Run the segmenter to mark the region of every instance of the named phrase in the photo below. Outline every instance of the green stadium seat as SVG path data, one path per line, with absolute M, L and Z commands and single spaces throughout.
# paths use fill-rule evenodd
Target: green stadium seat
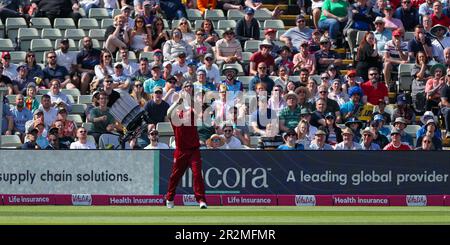
M 285 26 L 282 20 L 277 20 L 269 19 L 264 21 L 263 29 L 268 29 L 270 28 L 278 30 L 284 30 L 285 28 Z M 260 27 L 261 29 L 261 26 Z
M 227 15 L 227 19 L 229 20 L 233 20 L 237 21 L 243 18 L 244 18 L 245 15 L 243 11 L 234 9 L 230 9 L 229 11 L 228 9 Z
M 53 41 L 53 42 L 58 39 L 62 39 L 63 36 L 61 31 L 59 30 L 61 29 L 51 28 L 44 28 L 43 30 L 42 28 L 41 37 L 43 39 L 49 39 Z
M 259 45 L 261 41 L 259 40 L 247 40 L 244 44 L 244 51 L 247 52 L 252 52 L 250 53 L 257 52 L 259 49 Z
M 21 28 L 26 28 L 28 27 L 26 23 L 25 19 L 21 18 L 7 18 L 5 23 L 6 31 L 8 38 L 12 40 L 13 41 L 15 41 L 18 33 L 18 29 Z
M 260 21 L 263 21 L 272 19 L 272 12 L 270 10 L 263 8 L 265 9 L 258 9 L 255 11 L 254 18 Z
M 133 62 L 136 62 L 137 60 L 137 58 L 135 52 L 132 51 L 128 51 L 128 59 Z M 117 52 L 116 54 L 115 61 L 118 62 L 122 61 L 120 54 L 120 52 Z
M 398 90 L 407 91 L 411 91 L 412 87 L 412 82 L 413 78 L 411 75 L 411 70 L 414 68 L 415 64 L 409 63 L 407 64 L 400 64 L 398 70 Z
M 239 80 L 241 83 L 242 81 L 243 87 L 244 89 L 248 89 L 249 87 L 250 82 L 253 77 L 251 76 L 240 76 L 236 79 Z
M 5 37 L 4 33 L 5 35 L 4 31 L 5 33 L 5 27 L 1 19 L 0 20 L 0 38 L 4 38 Z
M 236 21 L 232 20 L 219 20 L 218 23 L 218 29 L 226 30 L 227 28 L 231 28 L 235 29 L 236 27 Z
M 215 30 L 219 37 L 219 39 L 222 38 L 225 31 L 226 30 L 219 29 L 217 29 Z
M 81 127 L 83 123 L 83 121 L 81 115 L 77 114 L 69 114 L 68 116 L 67 114 L 67 119 L 72 121 L 78 126 L 76 127 Z
M 21 147 L 22 143 L 19 136 L 15 135 L 1 135 L 1 144 L 0 148 L 7 149 L 16 149 Z
M 78 89 L 74 88 L 75 89 L 62 89 L 61 92 L 67 95 L 70 95 L 74 97 L 77 97 L 81 95 L 80 91 Z
M 174 134 L 174 132 L 170 122 L 158 122 L 156 126 L 156 130 L 158 130 L 159 134 L 159 135 L 164 136 L 173 136 Z
M 255 148 L 258 146 L 259 141 L 261 137 L 259 136 L 250 136 L 250 147 Z
M 45 17 L 32 17 L 30 21 L 31 25 L 30 26 L 37 29 L 52 28 L 51 23 L 49 19 Z
M 95 29 L 99 28 L 99 24 L 97 20 L 92 18 L 80 18 L 78 21 L 78 28 L 81 29 L 86 30 Z
M 61 30 L 61 32 L 63 32 L 67 29 L 75 29 L 77 28 L 73 19 L 71 18 L 55 18 L 53 27 Z
M 253 53 L 251 52 L 244 51 L 246 52 L 242 52 L 242 63 L 245 64 L 249 64 L 250 62 L 250 57 L 251 57 Z
M 277 30 L 276 37 L 277 40 L 281 39 L 279 38 L 288 30 Z
M 207 19 L 215 21 L 221 20 L 225 20 L 226 19 L 224 14 L 223 10 L 219 9 L 206 9 L 205 12 L 205 18 L 203 19 Z
M 83 118 L 85 115 L 85 111 L 87 107 L 87 105 L 85 104 L 72 104 L 72 109 L 71 114 L 77 114 L 81 116 Z
M 105 29 L 110 26 L 114 24 L 114 20 L 109 18 L 107 19 L 102 19 L 101 22 L 101 28 L 104 29 Z
M 78 96 L 78 103 L 81 104 L 85 104 L 87 105 L 92 104 L 92 95 L 82 95 Z
M 153 57 L 153 52 L 141 52 L 140 55 L 139 59 L 143 58 L 147 58 L 149 61 L 153 61 L 154 60 Z
M 96 39 L 100 41 L 105 41 L 105 34 L 106 30 L 104 29 L 91 29 L 90 31 L 89 29 L 89 33 L 88 36 L 94 39 Z
M 119 9 L 113 9 L 112 15 L 112 19 L 113 18 L 116 16 L 121 14 L 121 10 Z
M 93 123 L 88 122 L 84 122 L 83 124 L 82 122 L 82 127 L 84 128 L 89 132 L 93 130 Z
M 89 18 L 93 18 L 99 20 L 110 18 L 109 14 L 108 13 L 107 9 L 103 8 L 91 8 L 88 14 Z
M 12 41 L 10 40 L 12 39 L 0 39 L 0 51 L 14 51 L 14 45 Z
M 203 19 L 201 11 L 197 9 L 186 9 L 187 16 L 187 20 L 188 19 L 192 21 L 199 20 Z
M 73 39 L 75 42 L 80 40 L 84 38 L 86 35 L 85 31 L 82 29 L 66 29 L 65 32 L 64 37 L 69 39 Z
M 18 38 L 21 40 L 20 45 L 20 49 L 24 51 L 26 51 L 30 49 L 31 40 L 40 38 L 39 31 L 35 28 L 19 28 L 18 31 Z
M 26 57 L 26 52 L 24 51 L 12 51 L 10 52 L 11 58 L 10 62 L 13 63 L 17 63 L 24 62 Z
M 37 62 L 38 61 L 43 60 L 43 55 L 45 51 L 48 51 L 52 49 L 52 44 L 50 40 L 48 39 L 35 39 L 31 40 L 31 46 L 30 44 L 31 49 L 35 54 Z

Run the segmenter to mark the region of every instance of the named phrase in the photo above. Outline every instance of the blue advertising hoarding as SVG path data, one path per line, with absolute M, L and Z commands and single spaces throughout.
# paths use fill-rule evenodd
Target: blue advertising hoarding
M 222 194 L 226 193 L 245 194 L 374 194 L 450 194 L 450 162 L 449 153 L 445 151 L 431 152 L 342 151 L 276 151 L 202 150 L 203 172 L 205 179 L 205 186 L 207 194 Z M 161 150 L 159 166 L 159 194 L 165 194 L 173 160 L 173 151 Z M 192 193 L 192 174 L 189 170 L 184 176 L 178 188 L 177 193 Z

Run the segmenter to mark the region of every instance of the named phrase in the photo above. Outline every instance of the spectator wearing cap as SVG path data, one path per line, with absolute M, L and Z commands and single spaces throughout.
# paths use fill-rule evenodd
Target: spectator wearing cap
M 389 133 L 387 136 L 382 134 L 380 130 L 379 129 L 379 122 L 377 121 L 371 121 L 370 124 L 370 129 L 372 133 L 373 139 L 373 141 L 372 142 L 377 144 L 382 148 L 388 144 L 389 144 L 389 140 L 388 137 L 390 137 L 390 131 L 389 129 Z
M 340 59 L 338 54 L 334 50 L 330 50 L 331 46 L 330 40 L 326 37 L 323 36 L 320 40 L 320 50 L 315 53 L 315 58 L 317 63 L 316 66 L 317 70 L 319 74 L 323 72 L 327 69 L 329 65 L 333 64 L 337 66 L 341 65 L 342 63 L 342 59 Z
M 391 123 L 391 119 L 392 115 L 384 109 L 386 109 L 386 102 L 380 98 L 378 106 L 378 111 L 374 112 L 374 116 L 378 114 L 381 114 L 383 117 L 386 125 Z
M 148 63 L 150 68 L 154 66 L 155 64 L 161 67 L 159 68 L 162 69 L 163 69 L 163 55 L 161 50 L 159 49 L 155 49 L 157 50 L 153 50 L 153 61 Z
M 223 136 L 218 134 L 212 134 L 206 141 L 206 145 L 208 149 L 226 149 L 225 142 L 225 140 Z
M 151 69 L 149 67 L 149 63 L 147 58 L 144 57 L 139 59 L 139 66 L 137 71 L 131 76 L 133 80 L 133 82 L 140 81 L 143 83 L 152 77 Z
M 331 64 L 327 67 L 326 72 L 329 77 L 327 82 L 329 83 L 327 84 L 322 84 L 324 85 L 328 85 L 326 86 L 330 87 L 333 81 L 333 80 L 337 79 L 342 83 L 344 82 L 344 78 L 345 77 L 341 76 L 340 72 L 335 64 Z
M 193 50 L 193 60 L 198 63 L 203 63 L 203 60 L 206 54 L 214 54 L 212 46 L 207 42 L 205 41 L 207 36 L 204 30 L 203 29 L 199 29 L 195 32 L 196 36 L 196 39 L 192 42 L 189 44 L 192 46 Z
M 384 9 L 384 13 L 385 17 L 383 19 L 385 23 L 385 28 L 392 30 L 396 29 L 400 29 L 405 30 L 405 29 L 401 20 L 396 17 L 394 17 L 394 7 L 391 5 L 386 5 L 386 6 Z
M 314 140 L 312 141 L 310 147 L 309 145 L 309 149 L 314 150 L 334 150 L 334 148 L 330 145 L 326 143 L 326 132 L 325 132 L 322 130 L 318 130 L 315 134 Z
M 330 112 L 328 112 L 325 116 L 325 118 L 326 126 L 320 128 L 327 133 L 326 138 L 326 142 L 331 145 L 333 146 L 337 144 L 338 143 L 342 142 L 342 131 L 340 127 L 336 124 L 336 120 L 334 113 Z
M 259 50 L 250 57 L 250 61 L 249 74 L 253 76 L 260 72 L 261 71 L 257 71 L 257 67 L 260 63 L 264 62 L 268 68 L 268 70 L 264 71 L 268 74 L 272 74 L 274 70 L 275 61 L 273 57 L 272 57 L 270 53 L 273 47 L 271 43 L 265 40 L 259 44 Z
M 180 52 L 174 56 L 176 56 L 176 61 L 172 63 L 172 68 L 171 75 L 175 75 L 179 80 L 181 76 L 182 78 L 182 74 L 186 73 L 188 70 L 188 66 L 186 60 L 186 53 L 182 52 Z
M 416 55 L 419 51 L 423 51 L 430 60 L 433 58 L 432 47 L 432 43 L 430 38 L 426 36 L 425 31 L 422 25 L 417 25 L 414 29 L 414 38 L 408 42 L 408 53 L 410 61 L 414 61 Z
M 287 46 L 290 41 L 294 47 L 299 48 L 302 41 L 307 41 L 311 40 L 312 36 L 313 30 L 306 26 L 306 20 L 304 16 L 299 14 L 296 18 L 296 27 L 291 28 L 283 34 L 280 37 L 280 41 L 284 42 Z
M 351 88 L 356 86 L 359 87 L 362 82 L 364 82 L 361 77 L 357 76 L 357 73 L 355 69 L 350 69 L 349 71 L 348 69 L 346 76 L 344 77 L 345 83 L 343 84 L 342 85 L 343 90 L 347 92 L 348 93 Z
M 305 120 L 309 125 L 308 129 L 309 133 L 309 138 L 311 139 L 313 138 L 315 133 L 318 129 L 318 128 L 312 125 L 311 124 L 312 117 L 315 113 L 316 112 L 312 112 L 309 108 L 306 107 L 301 109 L 300 117 L 300 121 L 303 120 Z M 324 123 L 325 125 L 325 122 Z
M 156 17 L 153 22 L 152 27 L 152 36 L 151 48 L 154 50 L 163 48 L 163 44 L 168 40 L 170 40 L 170 36 L 169 32 L 165 29 L 163 19 L 160 17 Z
M 351 129 L 347 127 L 348 128 L 343 129 L 342 132 L 343 141 L 335 145 L 334 149 L 337 150 L 361 150 L 362 148 L 362 146 L 358 143 L 354 141 L 354 133 Z
M 262 40 L 266 40 L 271 43 L 273 47 L 271 53 L 271 54 L 275 59 L 278 55 L 281 47 L 276 43 L 277 39 L 276 36 L 277 30 L 272 28 L 271 28 L 264 30 L 264 39 Z M 288 47 L 291 52 L 292 50 Z
M 288 68 L 288 75 L 291 75 L 294 67 L 294 63 L 292 61 L 292 53 L 290 48 L 286 46 L 282 46 L 278 51 L 279 55 L 275 60 L 274 68 L 274 72 L 271 73 L 274 74 L 279 70 L 279 67 L 283 66 Z
M 441 92 L 441 96 L 440 111 L 442 114 L 444 118 L 446 133 L 445 138 L 450 138 L 450 79 L 446 79 L 446 83 Z M 447 69 L 447 75 L 448 77 L 450 73 L 450 69 Z
M 359 0 L 354 3 L 350 5 L 350 10 L 351 8 L 352 15 L 349 19 L 344 29 L 344 33 L 347 37 L 350 50 L 355 50 L 357 39 L 356 41 L 358 31 L 366 31 L 373 30 L 373 22 L 376 18 L 376 14 L 374 13 L 372 4 L 367 0 Z
M 415 123 L 415 113 L 412 107 L 410 102 L 411 98 L 406 94 L 401 94 L 397 96 L 397 107 L 394 111 L 392 115 L 391 121 L 395 121 L 397 118 L 402 117 L 408 125 L 409 124 L 413 124 L 414 121 Z
M 433 120 L 435 124 L 438 122 L 438 118 L 434 115 L 432 111 L 427 111 L 421 116 L 420 121 L 422 125 L 420 129 L 416 132 L 416 138 L 418 138 L 421 136 L 425 135 L 425 134 L 427 131 L 426 125 L 429 120 Z M 435 130 L 434 132 L 435 134 L 433 135 L 439 138 L 441 138 L 442 137 L 441 132 L 440 130 Z
M 40 149 L 44 149 L 46 148 L 48 144 L 47 135 L 47 131 L 45 126 L 43 122 L 41 121 L 36 121 L 34 124 L 34 128 L 38 130 L 36 138 L 36 142 Z M 33 130 L 32 128 L 31 130 Z
M 231 98 L 235 99 L 238 94 L 243 91 L 243 86 L 242 82 L 236 79 L 237 77 L 238 71 L 235 67 L 231 66 L 225 64 L 222 69 L 223 74 L 226 78 L 220 83 L 223 84 L 227 87 L 227 90 L 231 96 Z
M 63 142 L 61 142 L 58 134 L 58 130 L 57 128 L 54 128 L 50 129 L 48 134 L 47 136 L 47 140 L 49 143 L 45 149 L 46 150 L 64 150 L 69 149 L 69 146 Z
M 207 74 L 205 70 L 203 69 L 198 69 L 197 72 L 197 81 L 193 83 L 195 91 L 204 91 L 206 92 L 211 91 L 216 91 L 216 86 L 207 80 L 206 75 Z
M 9 52 L 7 51 L 3 51 L 5 52 L 2 52 L 1 62 L 3 65 L 3 69 L 2 74 L 6 76 L 11 80 L 18 76 L 17 66 L 18 67 L 17 65 L 10 62 L 11 58 L 11 56 Z
M 71 82 L 74 84 L 79 84 L 79 78 L 77 74 L 76 75 L 77 67 L 77 53 L 75 52 L 69 52 L 69 40 L 65 38 L 61 40 L 60 44 L 59 49 L 55 51 L 57 65 L 65 67 L 69 73 L 69 74 L 75 81 Z M 27 61 L 29 61 L 28 66 L 29 69 L 33 69 L 36 66 L 37 69 L 40 70 L 40 65 L 36 65 L 35 54 L 30 51 L 30 52 L 27 53 Z M 33 78 L 37 75 L 31 75 L 32 79 Z M 31 62 L 34 62 L 34 65 L 31 65 Z M 39 72 L 42 73 L 42 71 Z
M 66 108 L 68 112 L 72 112 L 72 103 L 68 97 L 65 93 L 61 92 L 61 84 L 59 80 L 55 79 L 54 79 L 50 81 L 50 90 L 47 94 L 50 96 L 51 100 L 52 106 L 57 107 L 62 106 Z
M 402 141 L 401 138 L 400 131 L 397 129 L 393 129 L 390 134 L 391 142 L 384 147 L 383 150 L 394 151 L 407 151 L 411 150 L 411 146 L 406 143 L 403 143 L 403 139 Z
M 377 46 L 377 50 L 378 52 L 382 52 L 384 51 L 384 47 L 386 42 L 392 39 L 392 33 L 390 29 L 385 27 L 385 19 L 380 16 L 376 17 L 376 18 L 374 22 L 375 28 L 374 33 L 373 31 L 376 40 Z
M 220 72 L 219 68 L 214 62 L 214 58 L 213 54 L 209 53 L 207 54 L 206 54 L 204 59 L 203 61 L 203 65 L 202 65 L 197 69 L 202 69 L 206 71 L 206 73 L 207 81 L 217 86 L 221 81 Z
M 300 51 L 293 58 L 294 68 L 294 72 L 300 71 L 300 69 L 307 69 L 309 73 L 309 75 L 312 75 L 316 73 L 316 62 L 315 55 L 311 53 L 310 54 L 309 43 L 306 41 L 302 41 L 300 45 Z
M 301 109 L 299 105 L 298 107 L 298 95 L 294 92 L 290 92 L 285 95 L 285 98 L 287 106 L 283 109 L 281 111 L 279 117 L 279 123 L 280 131 L 286 132 L 290 129 L 294 129 L 297 126 L 300 119 Z
M 392 84 L 391 76 L 392 70 L 398 70 L 399 64 L 404 64 L 408 62 L 408 43 L 403 40 L 403 33 L 401 29 L 397 29 L 392 32 L 393 39 L 385 43 L 384 51 L 385 49 L 384 56 L 384 67 L 383 71 L 384 77 L 386 84 Z
M 77 55 L 78 72 L 81 73 L 81 83 L 79 88 L 81 94 L 86 94 L 89 88 L 90 83 L 95 75 L 94 67 L 100 63 L 101 57 L 102 52 L 100 50 L 93 48 L 92 43 L 92 39 L 87 36 L 82 39 L 83 41 L 83 48 Z
M 31 111 L 24 107 L 24 97 L 22 94 L 18 94 L 17 93 L 15 102 L 16 106 L 12 109 L 11 108 L 11 113 L 13 117 L 13 125 L 14 123 L 13 133 L 17 134 L 21 139 L 22 141 L 25 135 L 25 125 L 27 121 L 32 120 L 33 116 Z
M 348 16 L 352 15 L 350 7 L 348 2 L 341 0 L 325 0 L 322 7 L 322 13 L 318 25 L 319 28 L 323 30 L 328 30 L 329 36 L 333 45 L 336 43 L 339 34 L 344 28 L 348 20 Z
M 246 8 L 244 17 L 237 22 L 236 27 L 236 37 L 240 42 L 242 47 L 243 47 L 246 41 L 249 40 L 260 40 L 259 23 L 254 17 L 255 10 L 251 8 Z
M 402 21 L 404 28 L 405 31 L 413 31 L 414 27 L 419 24 L 419 15 L 418 10 L 411 5 L 411 0 L 402 0 L 401 3 L 401 7 L 397 8 L 394 14 L 394 17 L 399 19 Z
M 433 119 L 429 119 L 425 124 L 423 128 L 424 128 L 425 133 L 417 137 L 416 146 L 417 147 L 419 147 L 423 142 L 423 138 L 427 137 L 427 136 L 431 138 L 432 144 L 432 149 L 437 150 L 442 150 L 442 138 L 439 136 L 437 136 L 437 131 L 441 131 L 437 125 L 435 120 Z
M 172 61 L 176 59 L 178 54 L 182 52 L 184 52 L 186 56 L 186 59 L 192 59 L 193 55 L 192 51 L 192 47 L 186 42 L 181 38 L 183 38 L 181 30 L 177 28 L 176 28 L 172 30 L 172 39 L 165 42 L 164 46 L 163 47 L 163 55 L 165 59 L 165 60 Z
M 116 62 L 121 64 L 123 68 L 123 71 L 125 75 L 131 77 L 139 68 L 139 64 L 134 61 L 129 60 L 129 53 L 128 48 L 124 47 L 119 49 L 119 53 L 121 60 L 120 62 Z M 154 57 L 154 62 L 152 63 L 157 63 L 158 61 L 158 59 L 155 59 Z M 162 53 L 161 51 L 161 55 L 162 57 Z M 161 65 L 160 62 L 159 65 Z M 160 61 L 162 58 L 159 60 Z
M 369 103 L 373 105 L 378 105 L 379 101 L 384 99 L 385 103 L 388 103 L 388 89 L 385 84 L 385 83 L 380 82 L 378 69 L 374 67 L 370 67 L 368 71 L 369 79 L 367 82 L 361 84 L 361 88 L 363 92 L 364 96 L 363 97 L 363 101 L 367 101 Z
M 114 72 L 111 76 L 113 83 L 112 85 L 115 90 L 120 93 L 127 93 L 130 89 L 131 78 L 129 76 L 125 75 L 123 65 L 120 63 L 116 63 L 114 66 Z
M 349 97 L 347 93 L 342 90 L 341 81 L 338 79 L 334 79 L 329 89 L 328 98 L 337 102 L 340 108 L 343 104 L 344 104 L 349 101 Z
M 155 66 L 151 67 L 151 74 L 152 74 L 151 78 L 148 79 L 144 81 L 143 85 L 144 87 L 144 92 L 150 95 L 154 93 L 154 88 L 157 87 L 164 87 L 166 82 L 165 80 L 161 78 L 161 71 L 159 66 L 157 65 L 153 65 Z
M 196 65 L 195 61 L 189 61 L 187 65 L 188 66 L 188 70 L 187 72 L 183 74 L 183 76 L 181 80 L 181 82 L 189 81 L 193 83 L 196 81 L 196 77 L 197 63 Z M 177 80 L 177 78 L 174 79 Z
M 169 149 L 169 147 L 167 144 L 159 142 L 159 134 L 158 130 L 155 129 L 157 128 L 153 128 L 150 130 L 148 130 L 148 138 L 150 142 L 144 149 Z
M 215 53 L 217 62 L 221 64 L 224 63 L 234 63 L 237 61 L 241 61 L 242 59 L 242 47 L 239 41 L 235 38 L 235 34 L 233 29 L 231 28 L 227 28 L 223 34 L 223 38 L 218 41 L 217 42 L 215 48 Z
M 396 118 L 393 124 L 394 128 L 399 132 L 401 137 L 401 141 L 406 143 L 410 145 L 410 146 L 414 146 L 414 144 L 413 137 L 404 131 L 407 126 L 407 123 L 405 119 L 401 117 L 397 117 L 399 118 Z M 390 132 L 394 131 L 394 129 Z
M 362 131 L 362 139 L 360 144 L 362 148 L 362 150 L 381 150 L 380 146 L 376 143 L 373 142 L 374 138 L 373 136 L 374 136 L 370 128 L 371 127 L 367 127 L 363 130 Z
M 349 94 L 350 100 L 342 105 L 340 108 L 340 113 L 344 122 L 348 120 L 349 118 L 354 117 L 358 117 L 360 111 L 363 106 L 362 98 L 363 96 L 363 92 L 360 87 L 356 86 L 349 88 Z
M 361 135 L 360 130 L 363 126 L 363 122 L 353 116 L 346 121 L 345 126 L 350 129 L 353 133 L 353 141 L 356 142 L 360 142 L 361 138 L 362 138 Z
M 356 68 L 358 76 L 361 76 L 364 80 L 368 80 L 368 75 L 367 71 L 370 67 L 374 67 L 381 68 L 380 56 L 377 50 L 376 42 L 374 34 L 371 32 L 366 32 L 359 45 L 356 56 L 356 62 L 357 60 Z
M 444 54 L 444 50 L 446 47 L 450 47 L 450 37 L 447 36 L 448 32 L 448 28 L 445 26 L 439 24 L 434 26 L 433 27 L 430 31 L 431 35 L 433 35 L 436 39 L 432 41 L 433 56 L 437 62 L 442 63 L 446 62 L 445 61 Z
M 257 72 L 254 76 L 250 81 L 249 86 L 249 90 L 252 91 L 256 91 L 256 85 L 260 83 L 264 84 L 266 88 L 268 94 L 270 94 L 275 84 L 273 80 L 269 77 L 268 72 L 267 73 L 268 68 L 267 64 L 265 62 L 261 62 L 257 64 Z
M 142 15 L 142 17 L 144 17 L 146 27 L 149 28 L 151 24 L 152 25 L 154 24 L 155 20 L 158 16 L 162 16 L 160 5 L 160 0 L 149 0 L 145 1 L 144 1 L 143 5 L 144 7 Z M 180 16 L 179 19 L 182 17 L 184 16 Z
M 443 64 L 436 64 L 431 67 L 431 73 L 433 77 L 428 80 L 425 87 L 425 92 L 427 97 L 426 104 L 426 108 L 425 106 L 426 111 L 436 111 L 439 106 L 440 99 L 441 95 L 441 91 L 444 86 L 445 86 L 446 68 Z
M 14 94 L 25 93 L 26 88 L 28 83 L 30 83 L 34 82 L 34 79 L 30 78 L 29 79 L 27 75 L 28 71 L 28 68 L 26 64 L 23 64 L 17 67 L 18 75 L 12 81 L 13 88 Z
M 26 92 L 26 96 L 24 99 L 24 104 L 25 108 L 26 108 L 32 112 L 39 108 L 40 104 L 39 100 L 36 97 L 37 92 L 35 83 L 30 83 L 27 85 Z
M 389 136 L 390 132 L 390 127 L 384 125 L 389 125 L 386 121 L 383 115 L 379 114 L 376 114 L 374 117 L 373 121 L 377 122 L 376 123 L 378 132 L 383 135 L 387 137 Z
M 124 3 L 120 5 L 123 6 L 120 8 L 121 12 L 121 14 L 125 16 L 126 18 L 126 23 L 128 23 L 128 26 L 134 26 L 134 20 L 135 19 L 131 18 L 131 13 L 133 9 L 133 7 L 132 6 L 127 4 L 127 2 Z M 109 10 L 109 7 L 113 7 L 111 6 L 116 5 L 116 1 L 115 3 L 114 0 L 106 0 L 105 2 L 104 0 L 105 9 L 106 7 L 109 13 L 111 11 L 110 17 L 111 16 L 112 18 L 112 10 L 113 9 Z M 113 8 L 116 9 L 118 9 L 118 7 Z M 130 1 L 132 0 L 127 0 Z
M 305 148 L 303 144 L 299 143 L 297 143 L 298 137 L 297 139 L 297 134 L 294 129 L 288 129 L 290 130 L 284 133 L 283 134 L 283 139 L 285 143 L 279 146 L 278 146 L 277 150 L 304 150 Z
M 26 149 L 24 150 L 30 149 L 28 150 L 35 149 L 41 149 L 37 143 L 37 141 L 38 129 L 37 129 L 33 127 L 32 129 L 27 131 L 26 138 L 27 138 L 25 143 L 21 146 L 21 149 Z

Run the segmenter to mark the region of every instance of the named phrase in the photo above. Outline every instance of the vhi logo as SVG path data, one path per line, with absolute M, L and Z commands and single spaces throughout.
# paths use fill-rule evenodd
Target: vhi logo
M 195 206 L 199 204 L 197 202 L 194 195 L 190 194 L 187 194 L 183 195 L 183 204 L 186 206 Z
M 408 195 L 407 194 L 406 199 L 407 206 L 427 206 L 427 199 L 426 195 Z
M 92 198 L 91 194 L 72 194 L 72 205 L 77 206 L 90 206 L 92 203 Z
M 316 204 L 316 199 L 314 195 L 296 195 L 295 198 L 295 202 L 296 206 L 315 206 Z

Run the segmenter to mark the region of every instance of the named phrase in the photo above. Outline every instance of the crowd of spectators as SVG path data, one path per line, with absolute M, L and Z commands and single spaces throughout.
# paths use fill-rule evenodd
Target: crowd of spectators
M 77 53 L 69 52 L 69 39 L 62 39 L 58 50 L 46 52 L 46 65 L 41 67 L 33 52 L 27 51 L 25 60 L 19 64 L 12 64 L 10 52 L 2 52 L 0 86 L 8 88 L 8 95 L 15 95 L 15 102 L 4 98 L 2 135 L 19 135 L 25 149 L 89 149 L 109 147 L 105 142 L 122 132 L 123 128 L 108 110 L 120 96 L 130 95 L 150 116 L 148 128 L 137 138 L 127 143 L 127 147 L 141 149 L 169 148 L 175 145 L 160 143 L 156 124 L 169 121 L 166 115 L 167 109 L 181 96 L 191 95 L 195 104 L 201 143 L 204 148 L 219 149 L 251 148 L 251 136 L 259 136 L 258 149 L 301 150 L 306 149 L 335 150 L 441 150 L 445 139 L 450 138 L 450 39 L 448 31 L 450 24 L 450 7 L 447 2 L 427 0 L 375 1 L 317 0 L 309 7 L 307 1 L 297 1 L 300 13 L 295 19 L 296 26 L 287 30 L 277 39 L 275 29 L 266 29 L 260 34 L 260 24 L 255 17 L 255 11 L 261 9 L 264 1 L 252 0 L 240 1 L 226 0 L 106 1 L 42 0 L 27 2 L 13 0 L 1 2 L 0 16 L 4 23 L 7 17 L 24 17 L 28 22 L 31 17 L 45 16 L 51 19 L 61 17 L 82 18 L 78 9 L 105 8 L 111 13 L 116 8 L 122 12 L 114 17 L 114 23 L 106 29 L 105 41 L 102 49 L 94 48 L 91 37 L 87 36 L 82 39 L 82 49 Z M 206 9 L 220 8 L 225 11 L 236 9 L 243 11 L 244 17 L 237 22 L 236 28 L 227 28 L 220 37 L 211 19 L 205 19 L 198 30 L 194 28 L 186 13 L 187 8 L 197 8 L 204 14 Z M 92 95 L 92 101 L 83 116 L 92 127 L 80 127 L 66 117 L 72 112 L 72 102 L 62 89 L 78 89 L 82 95 Z M 397 72 L 400 64 L 413 64 L 411 91 L 401 91 L 396 88 Z M 250 40 L 261 40 L 257 51 L 253 52 L 247 64 L 243 57 L 245 43 Z M 151 52 L 152 58 L 139 58 L 136 63 L 128 58 L 133 51 L 136 57 L 145 52 Z M 178 24 L 170 30 L 164 27 L 164 20 L 178 19 Z M 283 11 L 277 7 L 272 13 L 272 18 L 279 18 Z M 412 135 L 406 128 L 418 124 L 420 129 Z M 48 89 L 48 93 L 36 99 L 40 89 Z M 251 76 L 247 84 L 240 80 L 241 76 Z M 413 33 L 413 37 L 405 42 L 406 32 Z M 95 142 L 88 141 L 87 135 L 93 135 Z M 348 55 L 336 51 L 345 48 Z M 211 118 L 212 122 L 206 123 L 204 118 Z M 348 59 L 354 66 L 347 67 Z M 389 92 L 395 95 L 390 101 Z M 364 33 L 358 41 L 360 31 Z

